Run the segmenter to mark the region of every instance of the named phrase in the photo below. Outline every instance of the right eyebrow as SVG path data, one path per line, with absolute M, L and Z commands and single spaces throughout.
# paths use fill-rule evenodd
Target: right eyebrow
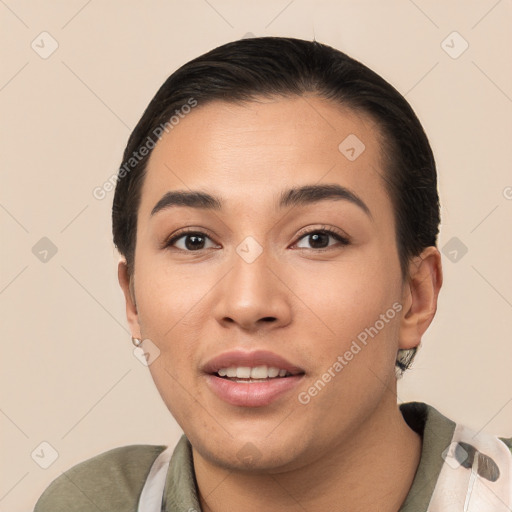
M 220 210 L 221 208 L 221 200 L 207 193 L 196 191 L 169 191 L 159 200 L 153 208 L 150 215 L 152 216 L 162 210 L 175 206 L 184 206 L 203 209 Z

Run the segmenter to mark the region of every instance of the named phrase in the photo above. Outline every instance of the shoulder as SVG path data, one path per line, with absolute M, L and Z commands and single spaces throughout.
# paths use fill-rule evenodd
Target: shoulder
M 40 497 L 33 512 L 96 512 L 100 510 L 109 510 L 109 512 L 136 510 L 139 497 L 152 464 L 156 458 L 166 447 L 153 445 L 132 445 L 116 448 L 100 454 L 78 464 L 65 472 L 53 481 Z

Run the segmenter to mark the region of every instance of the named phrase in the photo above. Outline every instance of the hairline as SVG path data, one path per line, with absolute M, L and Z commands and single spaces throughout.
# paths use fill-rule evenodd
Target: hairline
M 395 237 L 395 244 L 399 261 L 402 282 L 408 277 L 407 263 L 408 255 L 404 253 L 401 246 L 398 217 L 398 209 L 392 191 L 390 181 L 386 178 L 394 172 L 393 167 L 397 162 L 392 153 L 398 151 L 397 143 L 379 118 L 362 105 L 358 105 L 349 99 L 343 105 L 338 98 L 325 94 L 320 90 L 307 90 L 300 92 L 291 91 L 260 93 L 248 93 L 239 98 L 222 98 L 213 96 L 203 100 L 194 108 L 194 112 L 199 113 L 207 106 L 213 104 L 222 104 L 244 106 L 266 99 L 286 99 L 310 97 L 319 99 L 326 102 L 333 108 L 343 114 L 354 114 L 363 119 L 372 123 L 372 130 L 378 145 L 378 153 L 383 174 L 378 173 L 387 196 L 390 202 L 393 213 L 393 230 Z M 135 271 L 135 257 L 140 206 L 143 193 L 146 176 L 153 152 L 161 141 L 173 132 L 169 132 L 162 137 L 149 152 L 147 158 L 142 162 L 138 171 L 137 179 L 140 183 L 137 192 L 137 204 L 134 210 L 135 220 L 135 229 L 133 235 L 133 243 L 131 249 L 131 263 L 128 268 L 131 277 Z M 163 110 L 172 111 L 178 106 L 179 102 L 174 102 Z M 148 131 L 152 131 L 156 125 L 152 124 Z M 386 148 L 391 145 L 391 150 Z

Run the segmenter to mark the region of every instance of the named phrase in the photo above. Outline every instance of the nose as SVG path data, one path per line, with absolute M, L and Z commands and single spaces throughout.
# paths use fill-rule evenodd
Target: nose
M 285 283 L 286 279 L 275 260 L 264 250 L 253 262 L 245 261 L 236 251 L 230 259 L 231 268 L 216 288 L 214 311 L 215 318 L 224 327 L 237 326 L 245 331 L 266 331 L 290 324 L 292 316 L 291 299 L 292 293 Z

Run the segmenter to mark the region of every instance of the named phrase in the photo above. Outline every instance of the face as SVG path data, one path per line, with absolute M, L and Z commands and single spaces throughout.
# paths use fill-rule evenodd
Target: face
M 396 246 L 394 212 L 384 185 L 380 135 L 373 120 L 317 97 L 265 99 L 241 105 L 217 102 L 197 107 L 159 141 L 150 158 L 142 190 L 138 221 L 133 282 L 136 305 L 128 314 L 133 333 L 157 346 L 161 354 L 149 367 L 162 398 L 190 440 L 197 456 L 226 468 L 247 467 L 276 471 L 306 464 L 354 438 L 380 409 L 396 405 L 394 368 L 405 296 Z

